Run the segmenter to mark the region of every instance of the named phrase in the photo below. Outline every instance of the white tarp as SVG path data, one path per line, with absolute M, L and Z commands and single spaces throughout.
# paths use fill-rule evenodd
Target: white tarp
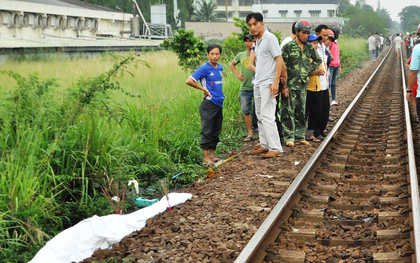
M 124 237 L 130 234 L 134 231 L 142 229 L 146 225 L 146 220 L 168 209 L 168 203 L 165 196 L 160 201 L 148 207 L 139 210 L 130 214 L 124 215 L 119 215 L 115 214 L 100 217 L 96 216 L 86 219 L 60 233 L 48 242 L 36 255 L 29 263 L 63 263 L 78 262 L 89 257 L 98 249 L 104 249 L 108 248 L 113 244 L 117 243 Z M 169 199 L 171 207 L 183 203 L 193 196 L 188 193 L 169 193 Z

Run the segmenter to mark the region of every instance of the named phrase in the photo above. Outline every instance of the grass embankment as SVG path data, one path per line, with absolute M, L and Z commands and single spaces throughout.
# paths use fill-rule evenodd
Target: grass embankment
M 354 39 L 346 35 L 342 35 L 338 40 L 340 51 L 340 56 L 342 71 L 342 76 L 343 76 L 353 70 L 353 69 L 361 67 L 361 63 L 369 57 L 369 53 L 367 40 L 360 38 Z
M 112 213 L 112 209 L 102 196 L 100 185 L 107 185 L 111 179 L 124 181 L 135 177 L 143 188 L 158 180 L 181 172 L 185 173 L 171 183 L 179 185 L 194 181 L 204 174 L 200 165 L 202 152 L 199 147 L 200 127 L 198 108 L 202 98 L 202 93 L 184 85 L 189 74 L 180 69 L 175 55 L 169 52 L 144 53 L 138 58 L 142 61 L 133 62 L 125 69 L 130 73 L 118 74 L 111 82 L 107 80 L 106 72 L 113 68 L 116 59 L 111 57 L 88 60 L 20 62 L 7 62 L 0 70 L 11 70 L 15 75 L 2 74 L 0 81 L 1 102 L 0 111 L 0 262 L 27 262 L 46 241 L 66 227 L 95 214 L 102 215 Z M 232 73 L 228 65 L 224 65 L 224 91 L 226 98 L 224 106 L 224 123 L 218 154 L 239 149 L 242 135 L 246 135 L 239 99 L 239 83 Z M 343 67 L 349 68 L 358 62 L 345 62 L 357 56 L 344 55 L 362 52 L 363 47 L 356 45 L 353 40 L 342 37 L 340 41 Z M 112 87 L 118 83 L 123 90 Z

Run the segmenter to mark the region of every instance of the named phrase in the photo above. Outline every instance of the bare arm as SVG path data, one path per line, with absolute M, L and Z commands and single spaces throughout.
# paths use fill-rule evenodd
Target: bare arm
M 414 84 L 415 83 L 418 72 L 418 70 L 410 70 L 408 79 L 408 83 L 407 90 L 410 91 L 411 91 Z M 410 92 L 411 93 L 407 93 L 407 100 L 410 101 L 411 101 L 412 97 L 412 93 Z
M 233 60 L 230 65 L 230 66 L 236 77 L 237 78 L 242 82 L 244 81 L 244 74 L 240 74 L 237 72 L 236 65 L 236 64 Z
M 200 85 L 196 82 L 190 77 L 186 80 L 186 84 L 192 87 L 203 91 L 204 93 L 204 97 L 208 96 L 210 97 L 212 96 L 207 88 L 205 88 Z
M 255 52 L 251 51 L 250 56 L 249 65 L 249 69 L 254 72 L 255 75 L 255 68 L 256 70 L 255 63 Z
M 280 76 L 284 66 L 284 64 L 282 56 L 278 56 L 274 59 L 276 59 L 276 63 L 275 76 L 273 82 L 272 86 L 271 84 L 270 93 L 272 94 L 273 98 L 277 96 L 278 94 L 278 86 L 280 78 Z

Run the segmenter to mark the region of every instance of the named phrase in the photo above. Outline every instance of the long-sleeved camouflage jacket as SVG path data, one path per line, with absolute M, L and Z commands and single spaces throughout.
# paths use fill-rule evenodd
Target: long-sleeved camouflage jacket
M 301 49 L 295 39 L 287 44 L 283 47 L 282 54 L 285 65 L 287 69 L 287 88 L 290 90 L 297 90 L 306 89 L 309 79 L 309 73 L 316 70 L 322 61 L 317 52 L 309 42 L 305 42 L 303 50 Z

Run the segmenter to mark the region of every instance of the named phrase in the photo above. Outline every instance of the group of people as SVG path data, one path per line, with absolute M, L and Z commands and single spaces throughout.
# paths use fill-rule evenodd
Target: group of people
M 405 41 L 406 52 L 407 58 L 406 66 L 410 69 L 408 82 L 407 87 L 407 99 L 409 102 L 413 101 L 413 107 L 416 112 L 416 118 L 415 122 L 419 122 L 420 110 L 420 95 L 418 92 L 418 80 L 420 76 L 419 70 L 420 64 L 420 25 L 419 23 L 417 37 L 415 33 L 409 34 L 408 32 Z
M 260 147 L 252 152 L 266 158 L 278 156 L 283 153 L 282 142 L 288 147 L 293 147 L 297 144 L 310 145 L 308 141 L 319 142 L 326 138 L 326 127 L 329 121 L 330 105 L 337 105 L 336 98 L 336 80 L 341 71 L 339 48 L 336 40 L 339 35 L 339 29 L 331 30 L 325 25 L 320 25 L 315 28 L 315 33 L 311 33 L 313 28 L 308 20 L 299 20 L 292 25 L 292 34 L 282 41 L 281 47 L 276 36 L 266 27 L 261 13 L 255 12 L 249 14 L 246 19 L 251 34 L 244 37 L 247 50 L 237 55 L 230 65 L 235 75 L 241 82 L 240 90 L 241 96 L 241 110 L 244 115 L 248 134 L 244 141 L 249 141 L 253 139 L 252 123 L 252 111 L 254 102 L 259 135 Z M 201 133 L 201 145 L 204 158 L 203 165 L 211 165 L 219 159 L 214 155 L 221 130 L 223 118 L 222 110 L 224 97 L 222 90 L 222 74 L 223 68 L 219 61 L 222 51 L 221 46 L 214 44 L 207 47 L 208 61 L 187 78 L 186 84 L 204 92 L 204 98 L 200 106 L 200 112 L 202 128 Z M 239 63 L 241 67 L 240 74 L 236 68 Z M 331 103 L 329 93 L 330 88 L 332 99 Z
M 371 62 L 375 62 L 377 57 L 378 57 L 380 52 L 382 52 L 384 43 L 384 38 L 382 34 L 380 36 L 377 31 L 376 33 L 372 33 L 368 40 L 369 47 L 370 59 Z

